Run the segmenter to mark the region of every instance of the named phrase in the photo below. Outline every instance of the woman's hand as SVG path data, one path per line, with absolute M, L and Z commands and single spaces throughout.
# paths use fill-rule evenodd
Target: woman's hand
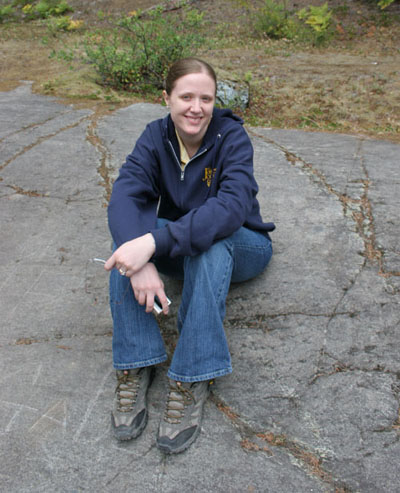
M 164 289 L 164 285 L 154 264 L 152 263 L 147 263 L 144 267 L 133 275 L 130 279 L 131 285 L 136 299 L 140 305 L 146 305 L 146 312 L 148 313 L 152 312 L 154 305 L 154 298 L 157 296 L 162 306 L 164 315 L 167 315 L 169 310 L 167 299 Z
M 108 271 L 114 268 L 118 269 L 122 275 L 129 277 L 141 270 L 144 267 L 155 252 L 155 243 L 154 238 L 151 233 L 148 233 L 136 239 L 124 243 L 115 251 L 107 261 L 104 266 Z

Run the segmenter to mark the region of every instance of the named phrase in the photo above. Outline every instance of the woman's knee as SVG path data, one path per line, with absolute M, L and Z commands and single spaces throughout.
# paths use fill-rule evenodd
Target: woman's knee
M 232 246 L 228 239 L 219 241 L 214 244 L 206 251 L 196 256 L 190 257 L 185 257 L 184 269 L 186 273 L 188 269 L 192 271 L 199 271 L 203 270 L 208 272 L 211 277 L 222 275 L 223 270 L 225 276 L 227 270 L 231 271 L 233 267 L 233 263 Z

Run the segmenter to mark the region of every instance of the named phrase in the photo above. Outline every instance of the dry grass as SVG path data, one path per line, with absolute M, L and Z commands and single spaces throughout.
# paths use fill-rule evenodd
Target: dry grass
M 296 44 L 285 40 L 256 39 L 252 34 L 248 14 L 238 0 L 222 0 L 218 2 L 199 0 L 194 5 L 204 12 L 207 23 L 206 32 L 214 47 L 199 54 L 219 68 L 243 78 L 250 76 L 250 107 L 242 114 L 250 125 L 342 132 L 400 141 L 400 5 L 397 1 L 385 15 L 381 14 L 367 2 L 351 2 L 352 10 L 343 10 L 344 1 L 330 1 L 329 5 L 335 9 L 336 37 L 325 49 Z M 48 57 L 52 50 L 79 44 L 83 34 L 73 33 L 51 36 L 43 24 L 36 22 L 28 24 L 4 24 L 0 26 L 0 39 L 2 47 L 0 62 L 0 90 L 9 90 L 17 86 L 20 80 L 32 80 L 34 91 L 56 96 L 78 105 L 113 108 L 146 98 L 158 101 L 157 97 L 119 93 L 100 87 L 96 82 L 95 72 L 89 66 L 77 65 L 71 71 L 68 63 Z M 155 1 L 145 0 L 134 2 L 126 0 L 112 1 L 98 1 L 99 9 L 121 13 L 154 5 Z M 70 0 L 70 4 L 76 7 L 74 17 L 85 20 L 87 27 L 98 23 L 93 2 L 82 10 L 82 2 Z M 298 8 L 309 3 L 304 0 L 297 0 Z

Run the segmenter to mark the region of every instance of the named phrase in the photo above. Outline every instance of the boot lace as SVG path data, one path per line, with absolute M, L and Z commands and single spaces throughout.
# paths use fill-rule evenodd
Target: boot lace
M 181 382 L 176 382 L 176 385 L 170 383 L 169 393 L 165 409 L 164 418 L 168 423 L 173 424 L 179 424 L 184 417 L 185 411 L 188 405 L 195 401 L 193 393 L 187 388 L 182 385 Z
M 124 372 L 118 376 L 118 382 L 116 390 L 118 402 L 118 406 L 117 408 L 119 412 L 131 412 L 136 401 L 139 385 L 140 376 L 137 374 L 132 374 L 129 372 L 126 373 Z

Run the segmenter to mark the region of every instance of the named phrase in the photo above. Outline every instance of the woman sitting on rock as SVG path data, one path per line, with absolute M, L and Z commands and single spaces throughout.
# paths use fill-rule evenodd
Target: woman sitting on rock
M 227 109 L 215 109 L 216 91 L 216 76 L 212 67 L 204 61 L 194 58 L 185 58 L 173 64 L 168 74 L 163 95 L 170 112 L 167 117 L 149 123 L 122 167 L 113 188 L 108 211 L 110 229 L 116 248 L 104 267 L 110 271 L 110 301 L 114 326 L 113 337 L 113 360 L 118 382 L 112 419 L 115 436 L 121 440 L 136 438 L 143 430 L 148 419 L 146 395 L 152 379 L 154 365 L 164 362 L 168 358 L 153 309 L 155 298 L 161 304 L 164 315 L 168 313 L 168 301 L 159 272 L 184 280 L 182 298 L 178 314 L 179 338 L 168 370 L 169 386 L 165 410 L 158 430 L 157 445 L 165 453 L 177 453 L 186 449 L 196 438 L 200 430 L 203 406 L 212 380 L 232 372 L 231 359 L 223 326 L 226 299 L 231 282 L 241 282 L 254 277 L 264 270 L 273 254 L 269 234 L 274 228 L 273 223 L 263 223 L 256 197 L 258 189 L 253 173 L 253 149 L 242 120 Z

